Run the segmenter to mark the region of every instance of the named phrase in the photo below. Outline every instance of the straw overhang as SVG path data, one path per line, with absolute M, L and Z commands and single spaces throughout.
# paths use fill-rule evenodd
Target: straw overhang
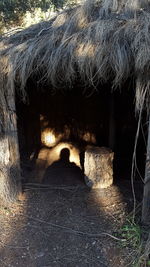
M 81 5 L 69 10 L 63 11 L 54 18 L 49 21 L 40 23 L 22 31 L 19 31 L 13 34 L 7 34 L 1 38 L 0 45 L 0 64 L 1 80 L 7 81 L 7 86 L 13 86 L 18 83 L 18 87 L 24 96 L 27 81 L 32 77 L 36 77 L 37 81 L 49 84 L 54 88 L 67 87 L 72 86 L 78 77 L 86 84 L 93 85 L 104 82 L 110 82 L 114 88 L 120 86 L 130 78 L 134 78 L 136 82 L 136 101 L 138 109 L 142 108 L 145 103 L 145 99 L 149 99 L 149 82 L 150 60 L 150 22 L 149 1 L 115 1 L 105 0 L 103 1 L 87 1 Z M 5 89 L 6 84 L 0 88 Z

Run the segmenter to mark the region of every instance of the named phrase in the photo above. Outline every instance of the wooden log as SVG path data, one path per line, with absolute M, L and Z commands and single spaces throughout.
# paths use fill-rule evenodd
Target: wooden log
M 145 224 L 150 224 L 150 117 L 149 119 L 148 136 L 147 148 L 146 163 L 145 170 L 144 191 L 143 198 L 142 215 L 142 222 Z
M 86 183 L 88 187 L 97 188 L 106 188 L 113 184 L 113 162 L 114 154 L 110 149 L 103 147 L 97 147 L 91 146 L 86 149 L 85 154 L 84 168 L 85 176 L 85 183 Z

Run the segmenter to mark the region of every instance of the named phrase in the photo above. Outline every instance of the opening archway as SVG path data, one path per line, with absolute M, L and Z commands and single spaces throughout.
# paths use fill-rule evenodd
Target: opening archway
M 112 92 L 110 84 L 106 84 L 97 86 L 97 90 L 90 94 L 90 88 L 82 88 L 80 84 L 76 84 L 71 90 L 59 90 L 52 94 L 51 90 L 46 86 L 39 90 L 33 81 L 29 81 L 27 88 L 27 103 L 21 102 L 17 96 L 16 99 L 20 153 L 23 172 L 27 178 L 26 172 L 36 169 L 36 173 L 32 174 L 32 181 L 42 182 L 45 176 L 45 170 L 56 162 L 60 160 L 61 151 L 66 148 L 70 152 L 69 162 L 75 164 L 81 171 L 80 176 L 77 170 L 77 176 L 70 173 L 74 180 L 79 181 L 79 175 L 84 184 L 84 153 L 87 146 L 109 147 L 114 153 L 114 157 L 113 172 L 114 182 L 119 182 L 123 180 L 130 179 L 131 175 L 132 161 L 133 154 L 138 122 L 135 113 L 135 105 L 133 84 L 127 82 L 123 87 Z M 145 140 L 147 140 L 147 135 L 142 128 L 139 135 L 136 158 L 137 168 L 136 178 L 140 180 L 140 174 L 144 176 L 146 147 Z M 143 127 L 147 128 L 143 118 Z M 52 182 L 49 177 L 46 182 Z M 61 170 L 61 176 L 64 171 Z

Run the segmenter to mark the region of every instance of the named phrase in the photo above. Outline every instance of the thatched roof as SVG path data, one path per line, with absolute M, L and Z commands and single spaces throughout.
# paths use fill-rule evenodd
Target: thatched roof
M 69 10 L 65 10 L 49 21 L 40 23 L 22 31 L 7 34 L 0 39 L 0 63 L 1 81 L 5 90 L 7 81 L 7 88 L 12 88 L 16 82 L 23 93 L 29 77 L 36 77 L 37 81 L 49 84 L 55 88 L 59 88 L 65 86 L 70 87 L 78 77 L 84 82 L 90 84 L 94 87 L 98 83 L 111 81 L 113 87 L 121 86 L 127 79 L 134 78 L 136 85 L 136 100 L 137 108 L 143 107 L 145 97 L 149 102 L 150 66 L 150 17 L 149 0 L 145 1 L 135 0 L 103 0 L 95 1 L 89 0 L 81 5 Z

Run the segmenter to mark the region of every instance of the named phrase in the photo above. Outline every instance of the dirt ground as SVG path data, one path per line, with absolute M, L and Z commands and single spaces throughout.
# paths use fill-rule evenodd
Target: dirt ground
M 132 209 L 133 201 L 130 185 L 130 181 L 125 180 L 106 189 L 89 190 L 84 183 L 82 175 L 77 167 L 73 165 L 65 166 L 56 163 L 53 167 L 46 170 L 44 182 L 41 186 L 28 183 L 24 184 L 24 191 L 19 201 L 8 208 L 1 206 L 0 211 L 0 266 L 15 267 L 62 267 L 94 267 L 125 266 L 127 259 L 125 251 L 115 239 L 115 233 L 123 223 L 128 212 Z

